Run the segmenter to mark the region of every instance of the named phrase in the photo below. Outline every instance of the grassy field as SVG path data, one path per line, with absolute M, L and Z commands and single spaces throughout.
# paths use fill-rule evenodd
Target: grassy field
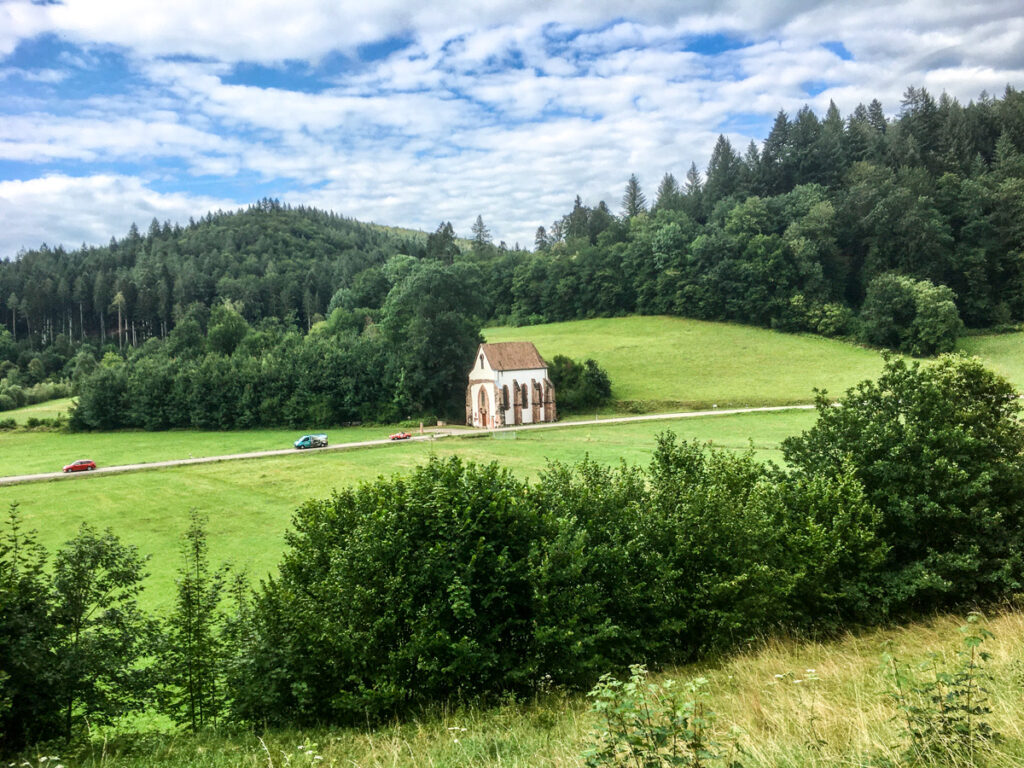
M 0 475 L 26 474 L 59 471 L 62 466 L 78 458 L 89 458 L 104 466 L 252 452 L 256 451 L 288 449 L 304 432 L 292 429 L 258 429 L 226 432 L 179 430 L 160 432 L 126 431 L 99 433 L 69 433 L 56 431 L 16 431 L 0 432 Z M 322 428 L 309 429 L 308 433 L 327 432 L 332 444 L 385 438 L 391 430 L 386 427 Z
M 983 360 L 995 371 L 1008 379 L 1020 392 L 1024 392 L 1024 332 L 963 337 L 958 344 L 958 349 L 968 354 L 976 355 Z
M 121 537 L 152 557 L 146 603 L 162 605 L 170 594 L 178 558 L 178 542 L 192 507 L 209 516 L 210 550 L 213 561 L 229 560 L 259 577 L 275 567 L 281 553 L 283 536 L 295 508 L 307 498 L 328 496 L 332 490 L 384 474 L 407 471 L 434 456 L 458 455 L 476 462 L 499 461 L 523 478 L 536 477 L 549 460 L 575 462 L 588 455 L 602 463 L 628 462 L 646 464 L 654 448 L 656 435 L 670 428 L 683 438 L 707 441 L 724 448 L 743 451 L 752 444 L 760 457 L 781 461 L 780 441 L 812 425 L 814 412 L 794 411 L 540 430 L 505 433 L 501 437 L 445 438 L 433 442 L 399 443 L 352 451 L 306 452 L 286 456 L 144 471 L 119 475 L 90 475 L 64 480 L 0 487 L 0 508 L 19 502 L 28 527 L 37 528 L 42 542 L 51 549 L 69 539 L 82 522 L 114 529 Z M 62 435 L 38 434 L 58 440 Z M 37 433 L 21 433 L 25 437 L 37 437 Z
M 50 419 L 68 415 L 68 410 L 74 398 L 61 398 L 16 409 L 0 412 L 0 419 L 8 419 L 12 418 L 19 424 L 25 424 L 29 418 Z
M 828 643 L 775 641 L 716 663 L 666 671 L 656 679 L 705 677 L 710 681 L 708 707 L 719 715 L 715 730 L 721 735 L 733 726 L 739 728 L 745 768 L 820 768 L 842 766 L 900 766 L 901 716 L 887 692 L 891 690 L 881 658 L 884 651 L 913 666 L 930 661 L 934 652 L 940 665 L 949 664 L 963 645 L 958 631 L 963 616 L 942 616 L 918 624 L 848 635 Z M 117 768 L 200 766 L 209 768 L 319 765 L 358 768 L 444 766 L 448 768 L 577 768 L 597 723 L 584 696 L 555 694 L 491 709 L 462 708 L 426 713 L 414 720 L 372 729 L 317 729 L 228 736 L 152 736 L 142 741 L 137 734 L 116 736 L 70 761 L 61 753 L 64 765 Z M 1024 763 L 1024 721 L 1020 688 L 1024 647 L 1024 614 L 1012 612 L 993 617 L 987 626 L 996 636 L 982 645 L 992 656 L 984 665 L 990 676 L 984 683 L 992 713 L 983 717 L 1002 737 L 990 747 L 954 764 L 963 768 L 1016 768 Z
M 836 395 L 865 378 L 874 378 L 883 367 L 879 352 L 818 336 L 787 334 L 746 326 L 658 316 L 584 320 L 538 326 L 489 328 L 483 332 L 487 341 L 531 340 L 547 360 L 560 353 L 576 359 L 593 358 L 609 372 L 615 400 L 632 402 L 639 410 L 652 411 L 675 408 L 703 409 L 717 403 L 721 407 L 776 405 L 811 402 L 814 388 L 826 389 Z

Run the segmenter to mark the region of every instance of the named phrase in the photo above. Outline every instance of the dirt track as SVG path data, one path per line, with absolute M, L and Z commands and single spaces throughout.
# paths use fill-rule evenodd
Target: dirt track
M 324 448 L 301 451 L 293 448 L 216 456 L 160 461 L 104 467 L 91 471 L 72 473 L 54 472 L 0 477 L 0 486 L 43 481 L 62 480 L 153 469 L 245 459 L 254 459 L 275 456 L 312 454 L 326 451 L 347 450 L 404 442 L 431 440 L 462 434 L 474 434 L 480 431 L 468 428 L 453 428 L 414 436 L 406 441 L 393 441 L 387 438 L 339 444 Z M 650 421 L 729 415 L 747 413 L 814 409 L 812 405 L 785 406 L 727 409 L 654 414 L 523 425 L 489 431 L 513 431 L 613 424 L 629 422 Z

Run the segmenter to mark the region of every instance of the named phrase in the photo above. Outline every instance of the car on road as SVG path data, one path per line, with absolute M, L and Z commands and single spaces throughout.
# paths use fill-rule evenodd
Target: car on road
M 89 471 L 94 470 L 97 468 L 94 461 L 86 459 L 79 459 L 63 467 L 63 472 L 68 473 L 68 472 Z
M 413 436 L 407 432 L 397 432 L 389 435 L 389 440 L 402 440 L 409 439 Z
M 312 434 L 303 436 L 294 442 L 294 447 L 297 449 L 322 448 L 328 446 L 328 438 L 326 434 Z

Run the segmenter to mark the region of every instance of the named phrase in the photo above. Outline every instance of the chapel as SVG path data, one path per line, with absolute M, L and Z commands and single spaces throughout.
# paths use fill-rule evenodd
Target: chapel
M 555 389 L 548 376 L 547 365 L 532 342 L 503 342 L 480 345 L 470 372 L 466 395 L 466 425 L 488 429 L 493 429 L 507 426 L 556 421 Z

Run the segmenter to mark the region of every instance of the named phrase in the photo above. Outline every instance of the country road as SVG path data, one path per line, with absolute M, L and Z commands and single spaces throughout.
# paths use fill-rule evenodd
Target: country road
M 385 438 L 372 440 L 344 443 L 321 448 L 302 451 L 292 448 L 215 456 L 170 460 L 102 467 L 92 471 L 73 473 L 54 472 L 0 477 L 0 486 L 44 481 L 65 480 L 154 469 L 247 459 L 255 459 L 275 456 L 316 454 L 328 451 L 349 450 L 391 444 L 397 442 Z M 721 416 L 750 413 L 813 409 L 814 405 L 793 405 L 651 414 L 511 426 L 487 432 L 495 432 L 576 427 L 634 422 Z M 463 434 L 479 434 L 481 430 L 463 427 L 417 435 L 401 442 L 426 441 Z

